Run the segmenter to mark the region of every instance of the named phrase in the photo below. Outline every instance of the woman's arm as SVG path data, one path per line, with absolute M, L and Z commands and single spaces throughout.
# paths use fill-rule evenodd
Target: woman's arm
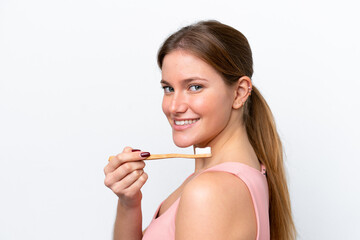
M 187 184 L 182 194 L 180 201 L 176 218 L 176 240 L 200 240 L 205 239 L 209 240 L 228 239 L 256 239 L 256 218 L 250 193 L 245 183 L 237 177 L 231 174 L 223 172 L 205 172 Z
M 148 153 L 141 155 L 140 154 L 139 150 L 134 150 L 130 147 L 126 147 L 123 152 L 111 158 L 104 170 L 105 175 L 106 175 L 104 183 L 108 187 L 118 196 L 118 201 L 116 218 L 114 228 L 114 240 L 118 240 L 122 239 L 129 240 L 141 240 L 143 235 L 142 232 L 142 217 L 141 204 L 142 194 L 140 189 L 145 183 L 147 179 L 147 174 L 142 170 L 145 166 L 144 160 L 150 154 Z
M 114 229 L 114 240 L 122 240 L 120 239 L 129 240 L 138 240 L 142 239 L 143 234 L 142 231 L 142 216 L 141 205 L 138 206 L 130 209 L 123 207 L 119 199 L 118 203 L 117 212 Z

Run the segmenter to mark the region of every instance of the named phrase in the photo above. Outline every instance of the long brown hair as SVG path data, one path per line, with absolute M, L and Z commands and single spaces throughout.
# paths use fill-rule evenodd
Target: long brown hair
M 296 231 L 292 216 L 290 199 L 286 179 L 283 163 L 283 153 L 282 144 L 280 140 L 272 113 L 268 105 L 257 88 L 253 84 L 253 89 L 252 93 L 247 100 L 244 106 L 243 120 L 246 127 L 247 134 L 259 160 L 267 168 L 267 176 L 269 191 L 269 206 L 270 234 L 272 240 L 292 240 L 296 238 Z M 240 77 L 245 76 L 252 77 L 253 71 L 253 66 L 252 53 L 248 42 L 244 35 L 235 29 L 229 26 L 214 20 L 202 21 L 182 28 L 167 38 L 159 50 L 158 55 L 158 64 L 161 70 L 164 58 L 167 54 L 174 50 L 180 49 L 188 51 L 206 62 L 216 69 L 223 78 L 227 85 L 231 85 L 237 82 Z

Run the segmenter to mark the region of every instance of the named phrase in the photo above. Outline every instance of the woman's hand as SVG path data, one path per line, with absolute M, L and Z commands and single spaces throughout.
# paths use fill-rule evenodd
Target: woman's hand
M 147 158 L 150 154 L 146 152 L 142 152 L 139 150 L 133 149 L 130 147 L 125 147 L 122 153 L 118 154 L 112 158 L 104 169 L 105 177 L 104 184 L 109 188 L 119 197 L 119 201 L 124 207 L 129 208 L 137 207 L 141 204 L 142 194 L 140 190 L 147 180 L 148 176 L 144 171 L 145 164 L 143 160 Z

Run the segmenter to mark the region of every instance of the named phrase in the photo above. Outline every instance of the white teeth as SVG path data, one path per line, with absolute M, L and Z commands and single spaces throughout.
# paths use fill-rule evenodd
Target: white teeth
M 175 119 L 175 125 L 185 125 L 192 124 L 199 120 L 200 119 L 195 119 L 193 120 L 188 120 L 176 121 Z

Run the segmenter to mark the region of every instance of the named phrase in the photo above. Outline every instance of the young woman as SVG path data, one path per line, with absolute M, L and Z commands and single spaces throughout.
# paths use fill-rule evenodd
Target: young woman
M 147 229 L 142 233 L 141 188 L 147 180 L 147 176 L 143 169 L 145 165 L 144 161 L 151 153 L 126 147 L 123 152 L 113 157 L 105 168 L 105 183 L 118 197 L 118 206 L 113 239 L 178 240 L 261 239 L 288 240 L 295 239 L 296 233 L 292 218 L 289 195 L 284 171 L 282 145 L 277 132 L 272 114 L 266 102 L 251 80 L 253 72 L 252 54 L 247 39 L 236 29 L 216 21 L 202 21 L 183 28 L 166 39 L 158 53 L 158 64 L 162 71 L 161 84 L 164 90 L 162 108 L 172 128 L 174 143 L 180 147 L 211 147 L 212 157 L 203 159 L 195 159 L 195 171 L 168 198 L 161 203 Z

